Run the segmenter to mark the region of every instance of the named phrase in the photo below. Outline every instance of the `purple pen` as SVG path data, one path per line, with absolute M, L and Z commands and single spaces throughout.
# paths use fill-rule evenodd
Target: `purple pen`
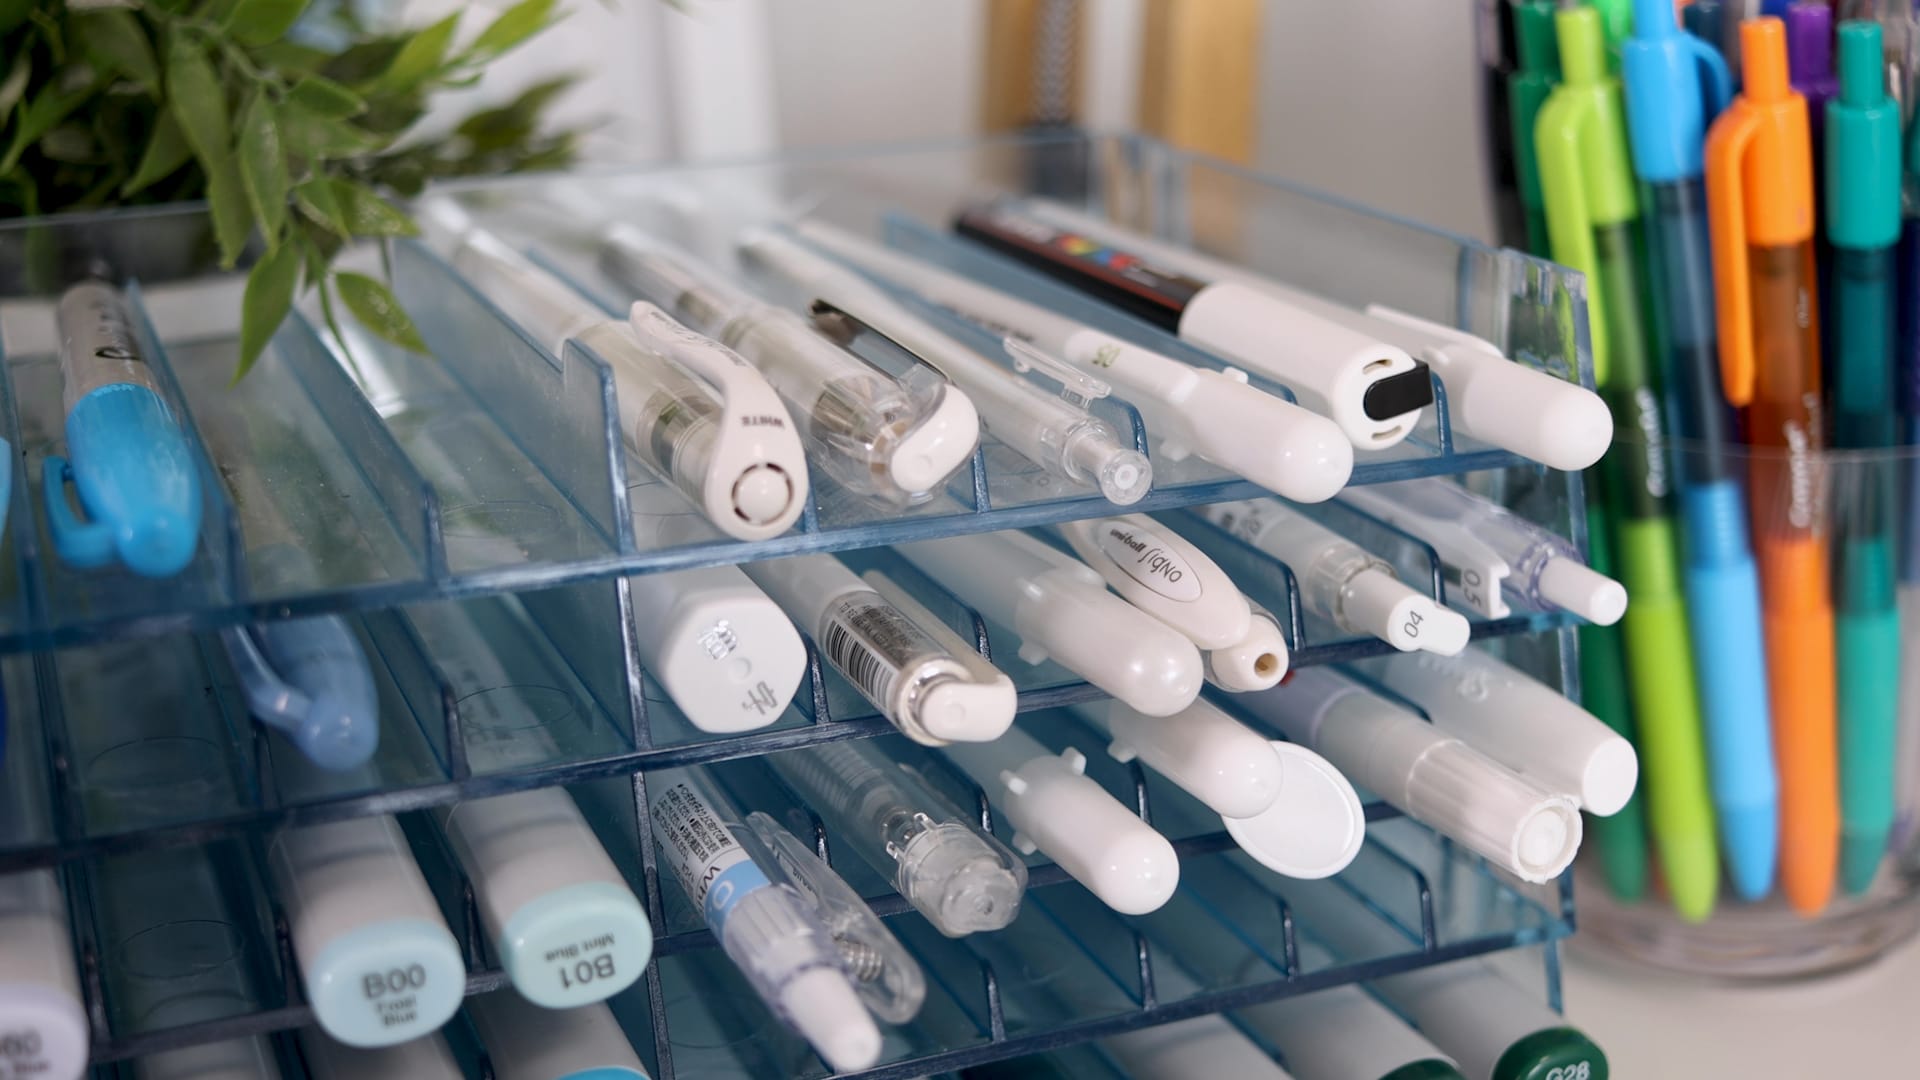
M 1817 160 L 1824 145 L 1824 119 L 1827 102 L 1837 93 L 1837 82 L 1833 67 L 1834 30 L 1832 8 L 1816 0 L 1797 0 L 1788 7 L 1785 18 L 1788 37 L 1789 76 L 1792 87 L 1806 98 L 1808 104 L 1811 142 Z

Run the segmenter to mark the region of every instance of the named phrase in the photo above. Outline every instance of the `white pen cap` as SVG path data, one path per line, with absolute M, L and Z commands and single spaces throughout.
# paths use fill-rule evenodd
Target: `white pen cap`
M 1110 1037 L 1099 1043 L 1137 1080 L 1193 1080 L 1200 1077 L 1212 1077 L 1224 1080 L 1292 1080 L 1291 1075 L 1225 1019 L 1215 1014 L 1147 1028 Z
M 1234 1015 L 1246 1026 L 1278 1048 L 1297 1080 L 1410 1080 L 1414 1077 L 1458 1077 L 1458 1072 L 1440 1072 L 1440 1066 L 1452 1064 L 1446 1055 L 1407 1023 L 1359 987 L 1348 984 L 1238 1009 Z M 1324 948 L 1302 937 L 1296 946 L 1302 969 L 1315 970 L 1332 966 L 1336 961 Z M 1396 1072 L 1414 1065 L 1425 1066 L 1425 1071 Z
M 1353 786 L 1337 767 L 1309 748 L 1293 743 L 1272 740 L 1268 745 L 1283 767 L 1279 796 L 1264 810 L 1247 818 L 1223 817 L 1228 833 L 1245 853 L 1274 872 L 1296 879 L 1321 879 L 1341 872 L 1356 858 L 1365 841 L 1365 809 Z
M 317 1027 L 301 1029 L 299 1040 L 312 1080 L 464 1080 L 465 1075 L 454 1058 L 444 1038 L 435 1033 L 390 1046 L 377 1048 L 354 1048 L 332 1039 Z
M 0 1050 L 0 1068 L 11 1068 L 9 1075 L 57 1080 L 76 1080 L 85 1073 L 88 1056 L 89 1031 L 69 937 L 65 903 L 54 870 L 40 869 L 0 875 L 0 1039 L 8 1048 Z
M 1539 574 L 1537 588 L 1543 598 L 1600 626 L 1610 626 L 1622 619 L 1629 601 L 1626 589 L 1620 582 L 1596 571 L 1584 563 L 1568 558 L 1555 558 L 1548 561 Z
M 1472 626 L 1464 616 L 1440 605 L 1386 571 L 1368 569 L 1356 574 L 1341 591 L 1342 616 L 1350 623 L 1371 628 L 1376 635 L 1403 652 L 1422 651 L 1452 657 L 1467 646 Z
M 1250 817 L 1268 809 L 1280 795 L 1284 772 L 1281 758 L 1271 752 L 1269 740 L 1229 716 L 1203 698 L 1172 717 L 1149 717 L 1119 702 L 1098 702 L 1074 705 L 1074 711 L 1111 736 L 1110 754 L 1122 763 L 1136 757 L 1214 811 L 1226 817 Z
M 1182 633 L 1202 649 L 1226 648 L 1243 640 L 1252 631 L 1249 603 L 1224 570 L 1188 540 L 1143 513 L 1062 523 L 1058 529 L 1082 561 L 1131 604 Z
M 505 988 L 468 999 L 467 1010 L 490 1061 L 496 1080 L 648 1080 L 648 1075 L 623 1030 L 604 1002 L 566 1009 L 546 1009 L 535 1006 Z
M 1470 649 L 1449 660 L 1418 654 L 1359 661 L 1355 666 L 1402 696 L 1419 704 L 1438 728 L 1461 739 L 1548 792 L 1569 794 L 1588 812 L 1604 817 L 1620 811 L 1635 790 L 1640 766 L 1632 744 L 1563 695 L 1481 650 Z
M 778 720 L 807 672 L 805 644 L 781 608 L 735 566 L 721 566 L 634 576 L 629 579 L 637 648 L 641 661 L 695 727 L 708 732 L 729 733 L 761 728 Z
M 1023 853 L 1042 852 L 1110 907 L 1123 914 L 1145 914 L 1170 900 L 1179 879 L 1179 860 L 1170 843 L 1098 783 L 1084 775 L 1085 757 L 1070 747 L 1056 756 L 1016 726 L 993 743 L 949 745 L 941 750 L 986 789 L 1014 829 L 1013 845 Z
M 1544 882 L 1564 871 L 1576 853 L 1584 831 L 1576 803 L 1569 797 L 1544 791 L 1412 712 L 1370 692 L 1346 677 L 1321 667 L 1296 671 L 1281 688 L 1236 701 L 1295 740 L 1318 750 L 1353 779 L 1419 821 L 1527 881 Z

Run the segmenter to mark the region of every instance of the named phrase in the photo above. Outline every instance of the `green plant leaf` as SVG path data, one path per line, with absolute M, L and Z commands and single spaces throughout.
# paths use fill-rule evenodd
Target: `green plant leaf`
M 34 0 L 0 0 L 0 34 L 12 30 L 27 18 L 33 7 Z
M 412 88 L 442 68 L 460 16 L 456 11 L 407 38 L 390 65 L 378 78 L 376 85 L 383 90 L 400 91 Z
M 162 111 L 157 114 L 154 129 L 133 174 L 119 190 L 122 197 L 134 194 L 170 175 L 187 162 L 192 152 L 171 112 Z
M 239 363 L 233 378 L 235 382 L 246 375 L 286 317 L 290 308 L 302 261 L 302 246 L 297 240 L 290 239 L 254 265 L 248 276 L 243 297 Z
M 334 181 L 328 178 L 318 177 L 302 182 L 294 187 L 292 194 L 296 208 L 310 220 L 339 236 L 344 237 L 351 235 L 351 229 L 333 189 Z
M 193 151 L 211 175 L 217 162 L 230 157 L 231 137 L 228 109 L 224 91 L 204 51 L 183 34 L 174 33 L 169 43 L 166 70 L 167 105 Z
M 44 134 L 39 141 L 38 147 L 42 155 L 52 161 L 74 164 L 98 164 L 100 149 L 88 128 L 76 123 L 65 123 L 55 127 Z
M 245 248 L 253 221 L 238 164 L 231 155 L 223 155 L 212 164 L 202 163 L 207 176 L 207 196 L 220 256 L 220 267 L 230 269 L 235 265 Z
M 252 213 L 271 252 L 277 244 L 285 218 L 290 181 L 285 153 L 273 106 L 264 91 L 256 91 L 242 118 L 239 140 L 239 159 L 240 173 Z
M 242 44 L 253 46 L 263 45 L 281 38 L 292 26 L 308 6 L 308 0 L 239 0 L 228 13 L 223 25 Z
M 93 95 L 97 85 L 90 68 L 71 69 L 57 72 L 52 82 L 24 101 L 15 125 L 11 142 L 4 156 L 0 156 L 0 173 L 11 172 L 23 153 L 46 133 L 66 119 L 71 113 Z
M 25 45 L 11 63 L 6 77 L 0 81 L 0 129 L 4 129 L 8 115 L 24 97 L 33 69 L 30 47 Z
M 309 75 L 299 80 L 288 93 L 287 100 L 318 116 L 333 119 L 349 118 L 366 111 L 367 105 L 364 99 L 345 86 L 319 75 Z
M 125 8 L 102 8 L 75 15 L 72 24 L 79 48 L 102 68 L 123 75 L 151 93 L 159 88 L 161 75 L 157 59 L 145 28 L 133 12 Z
M 418 235 L 418 228 L 411 218 L 363 184 L 343 179 L 333 179 L 330 183 L 335 198 L 341 209 L 350 234 L 361 237 Z
M 257 47 L 252 50 L 255 61 L 263 67 L 270 68 L 289 77 L 315 73 L 336 58 L 333 52 L 282 38 Z
M 424 353 L 427 349 L 412 321 L 386 285 L 366 275 L 342 271 L 334 274 L 333 279 L 343 301 L 359 322 L 381 338 L 412 351 Z
M 461 58 L 463 62 L 470 64 L 484 63 L 512 49 L 538 32 L 550 22 L 557 0 L 521 0 L 497 17 L 469 46 Z
M 278 107 L 278 120 L 283 146 L 290 156 L 301 159 L 320 160 L 352 157 L 376 150 L 388 141 L 385 137 L 368 132 L 347 120 L 324 117 L 292 102 L 287 102 Z

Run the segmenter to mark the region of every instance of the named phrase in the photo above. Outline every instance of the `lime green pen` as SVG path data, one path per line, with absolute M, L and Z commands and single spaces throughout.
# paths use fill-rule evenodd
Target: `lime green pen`
M 1626 738 L 1635 741 L 1620 625 L 1584 624 L 1578 629 L 1581 706 Z M 1638 790 L 1618 812 L 1606 818 L 1588 815 L 1587 831 L 1598 851 L 1601 873 L 1610 893 L 1623 902 L 1639 901 L 1645 892 L 1648 866 L 1644 801 Z M 1617 570 L 1596 471 L 1586 475 L 1588 534 L 1588 566 L 1596 572 L 1612 576 Z
M 1527 244 L 1531 253 L 1544 258 L 1551 257 L 1543 192 L 1539 176 L 1534 135 L 1538 113 L 1560 78 L 1557 40 L 1553 24 L 1554 0 L 1517 0 L 1512 6 L 1519 65 L 1509 77 L 1508 92 L 1518 191 L 1525 214 Z
M 1586 275 L 1593 357 L 1598 387 L 1616 416 L 1616 443 L 1602 464 L 1618 564 L 1631 601 L 1622 626 L 1653 839 L 1674 907 L 1686 919 L 1701 920 L 1713 911 L 1719 880 L 1718 849 L 1669 491 L 1670 479 L 1660 388 L 1647 346 L 1636 189 L 1630 166 L 1620 84 L 1608 74 L 1600 13 L 1590 7 L 1559 11 L 1555 18 L 1564 79 L 1539 114 L 1536 139 L 1554 259 Z

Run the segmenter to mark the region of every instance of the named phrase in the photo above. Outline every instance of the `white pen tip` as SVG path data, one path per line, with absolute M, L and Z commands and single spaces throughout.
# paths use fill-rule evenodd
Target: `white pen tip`
M 1236 693 L 1254 692 L 1268 689 L 1278 684 L 1288 671 L 1290 658 L 1286 644 L 1277 626 L 1263 617 L 1251 620 L 1248 635 L 1236 644 L 1207 652 L 1207 662 L 1214 681 L 1221 689 Z
M 1371 633 L 1403 652 L 1421 650 L 1444 656 L 1456 655 L 1465 647 L 1470 635 L 1470 625 L 1464 617 L 1436 603 L 1429 597 L 1411 588 L 1388 572 L 1370 569 L 1357 574 L 1348 584 L 1344 604 L 1345 619 L 1350 625 Z
M 1597 625 L 1606 626 L 1614 624 L 1623 616 L 1628 604 L 1628 595 L 1621 583 L 1571 559 L 1553 559 L 1543 569 L 1537 586 L 1544 599 Z
M 833 968 L 815 968 L 798 974 L 781 992 L 780 999 L 796 1031 L 805 1038 L 835 1072 L 849 1072 L 870 1068 L 879 1058 L 883 1039 L 872 1017 L 851 986 L 845 973 Z

